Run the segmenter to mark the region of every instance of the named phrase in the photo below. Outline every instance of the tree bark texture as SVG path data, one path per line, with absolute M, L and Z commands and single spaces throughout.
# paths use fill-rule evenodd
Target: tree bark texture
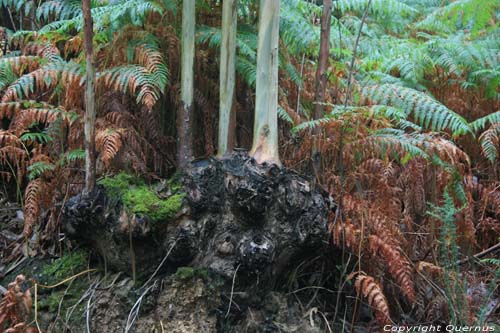
M 234 97 L 235 79 L 236 46 L 237 24 L 237 0 L 223 0 L 222 25 L 222 36 L 220 66 L 220 99 L 219 122 L 218 151 L 218 156 L 220 157 L 233 150 L 234 144 L 234 121 L 231 121 Z
M 194 72 L 193 68 L 195 51 L 195 0 L 183 0 L 182 21 L 181 79 L 181 103 L 177 119 L 178 143 L 178 161 L 180 169 L 186 169 L 193 158 L 192 136 L 191 129 L 193 106 Z
M 96 116 L 95 95 L 95 70 L 94 61 L 93 38 L 93 23 L 91 11 L 91 0 L 82 0 L 82 6 L 84 25 L 84 43 L 86 59 L 86 77 L 85 100 L 84 130 L 85 136 L 85 192 L 89 193 L 94 189 L 96 180 L 96 163 L 95 140 L 95 120 Z
M 332 14 L 332 0 L 324 0 L 323 5 L 323 9 L 321 21 L 321 26 L 320 47 L 316 74 L 315 95 L 314 119 L 321 119 L 324 115 L 324 106 L 326 89 L 328 64 L 330 53 L 331 16 Z M 314 139 L 313 142 L 312 158 L 313 168 L 316 175 L 320 174 L 321 162 L 321 158 L 318 145 L 319 137 L 321 134 L 321 126 L 316 126 L 313 130 Z
M 258 163 L 266 162 L 280 164 L 278 149 L 278 119 L 277 115 L 278 99 L 278 66 L 279 28 L 279 16 L 280 0 L 261 0 L 260 5 L 257 59 L 256 98 L 256 106 L 253 139 L 253 144 L 250 155 L 254 157 Z

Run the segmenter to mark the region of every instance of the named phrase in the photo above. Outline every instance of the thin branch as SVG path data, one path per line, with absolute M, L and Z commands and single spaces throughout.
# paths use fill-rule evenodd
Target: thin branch
M 500 243 L 497 243 L 497 244 L 487 249 L 472 256 L 470 256 L 464 259 L 457 262 L 456 265 L 462 265 L 472 260 L 477 260 L 489 254 L 498 250 L 500 250 Z

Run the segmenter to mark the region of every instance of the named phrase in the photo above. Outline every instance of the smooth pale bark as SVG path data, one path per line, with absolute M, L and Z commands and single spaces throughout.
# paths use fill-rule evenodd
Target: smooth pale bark
M 95 95 L 95 70 L 94 61 L 93 38 L 93 22 L 91 12 L 91 0 L 82 0 L 82 6 L 84 25 L 83 29 L 84 33 L 84 44 L 86 59 L 86 77 L 85 100 L 84 132 L 85 136 L 85 187 L 84 192 L 89 193 L 94 189 L 96 180 L 96 163 L 95 140 L 95 120 L 96 116 Z
M 314 119 L 321 119 L 324 115 L 324 107 L 327 77 L 327 70 L 330 53 L 330 40 L 331 26 L 332 4 L 332 0 L 324 0 L 323 5 L 323 9 L 321 21 L 320 50 L 319 51 L 318 64 L 316 73 L 315 96 L 315 100 Z M 313 168 L 317 177 L 320 173 L 321 163 L 321 158 L 318 145 L 319 137 L 321 134 L 321 126 L 316 126 L 313 131 L 313 135 L 315 136 L 312 153 L 312 158 Z
M 219 118 L 218 149 L 218 156 L 220 157 L 227 153 L 232 151 L 234 144 L 234 122 L 231 122 L 234 95 L 235 81 L 236 40 L 237 28 L 237 0 L 223 0 L 222 25 L 222 36 L 220 66 L 220 95 Z
M 186 169 L 193 158 L 193 154 L 191 126 L 192 119 L 193 103 L 194 77 L 193 66 L 194 62 L 195 42 L 195 0 L 183 0 L 182 21 L 181 79 L 181 103 L 177 118 L 178 142 L 178 161 L 180 169 Z
M 278 119 L 277 115 L 278 99 L 278 58 L 279 36 L 279 14 L 280 0 L 261 0 L 260 4 L 258 42 L 257 61 L 256 96 L 256 107 L 255 114 L 253 144 L 250 155 L 254 157 L 258 163 L 266 162 L 280 164 L 278 149 Z

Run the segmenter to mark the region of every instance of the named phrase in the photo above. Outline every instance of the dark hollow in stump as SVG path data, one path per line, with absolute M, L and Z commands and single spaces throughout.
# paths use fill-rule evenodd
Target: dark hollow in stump
M 154 228 L 148 224 L 147 216 L 136 217 L 129 214 L 119 200 L 110 200 L 101 186 L 87 196 L 80 195 L 69 200 L 64 209 L 63 225 L 68 236 L 89 245 L 103 256 L 109 269 L 130 271 L 130 243 L 132 245 L 138 272 L 152 272 L 171 248 L 165 267 L 191 266 L 197 268 L 206 268 L 229 279 L 237 272 L 238 277 L 253 277 L 257 274 L 261 280 L 275 276 L 285 269 L 293 257 L 305 251 L 319 249 L 327 242 L 327 217 L 329 209 L 334 209 L 330 197 L 313 190 L 310 182 L 292 171 L 272 165 L 257 165 L 255 161 L 240 152 L 220 160 L 212 159 L 195 162 L 184 178 L 185 203 L 180 213 L 172 220 L 158 223 Z

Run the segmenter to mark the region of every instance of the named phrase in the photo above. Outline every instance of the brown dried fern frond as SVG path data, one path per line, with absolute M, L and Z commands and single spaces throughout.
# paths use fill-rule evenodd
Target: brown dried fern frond
M 14 131 L 17 135 L 21 135 L 25 130 L 35 123 L 47 125 L 55 121 L 60 118 L 61 114 L 60 110 L 54 109 L 26 109 L 19 112 L 10 125 L 10 129 Z
M 80 53 L 83 49 L 83 41 L 81 37 L 82 36 L 76 36 L 67 40 L 64 47 L 64 54 L 67 56 L 71 54 L 72 53 L 76 54 Z
M 415 300 L 415 289 L 413 281 L 412 270 L 410 262 L 406 259 L 402 253 L 402 250 L 398 247 L 393 246 L 385 242 L 380 237 L 373 235 L 369 236 L 370 251 L 385 263 L 388 271 L 400 287 L 403 294 L 411 305 Z
M 0 119 L 5 118 L 9 118 L 9 119 L 13 117 L 22 110 L 32 108 L 43 108 L 50 109 L 54 107 L 47 103 L 43 102 L 39 102 L 32 100 L 25 100 L 23 101 L 18 101 L 12 102 L 0 103 Z
M 30 42 L 25 45 L 22 50 L 22 53 L 26 55 L 32 55 L 41 57 L 47 59 L 51 59 L 55 56 L 60 56 L 60 52 L 58 48 L 52 44 L 48 42 L 41 42 L 43 43 L 35 42 Z
M 481 151 L 484 157 L 485 157 L 493 163 L 498 159 L 500 147 L 500 123 L 497 122 L 492 124 L 489 129 L 485 130 L 479 137 L 479 141 L 481 145 Z
M 109 167 L 110 164 L 122 147 L 123 143 L 123 137 L 124 129 L 120 129 L 106 128 L 97 132 L 96 137 L 96 149 L 100 154 L 100 158 L 103 162 L 105 167 Z
M 33 304 L 30 289 L 23 290 L 22 285 L 26 280 L 25 275 L 18 275 L 13 282 L 8 285 L 7 291 L 0 303 L 0 328 L 6 328 L 5 333 L 18 333 L 33 332 L 26 323 L 29 319 L 30 312 Z
M 362 274 L 358 274 L 356 278 L 355 285 L 356 290 L 358 294 L 362 294 L 365 299 L 367 299 L 368 303 L 374 310 L 375 316 L 377 322 L 380 326 L 391 324 L 389 308 L 387 300 L 380 285 L 376 282 L 374 278 L 370 276 Z
M 417 263 L 416 267 L 416 271 L 423 274 L 428 274 L 431 276 L 440 276 L 442 275 L 444 271 L 442 267 L 434 265 L 434 264 L 428 262 L 422 261 L 421 261 Z
M 32 93 L 39 92 L 43 92 L 52 88 L 56 86 L 58 81 L 58 77 L 57 72 L 52 71 L 47 71 L 42 68 L 34 71 L 25 75 L 20 78 L 10 86 L 7 88 L 1 102 L 5 103 L 12 102 L 31 95 Z
M 455 145 L 452 141 L 436 136 L 429 143 L 432 150 L 441 160 L 448 162 L 455 166 L 464 167 L 466 168 L 461 170 L 468 170 L 470 167 L 470 159 L 468 155 L 462 150 Z
M 137 125 L 138 121 L 135 116 L 130 113 L 131 112 L 123 111 L 110 111 L 112 112 L 108 112 L 104 118 L 105 120 L 106 121 L 118 127 L 123 128 L 130 127 L 136 125 Z
M 10 57 L 0 59 L 0 63 L 2 67 L 6 65 L 10 67 L 15 75 L 19 76 L 26 72 L 30 72 L 36 70 L 40 68 L 40 62 L 41 58 L 37 56 L 33 56 L 21 55 L 22 56 Z
M 0 147 L 10 146 L 17 147 L 22 147 L 22 141 L 15 135 L 12 132 L 8 131 L 0 130 Z
M 75 84 L 80 87 L 83 84 L 81 74 L 77 72 L 77 67 L 75 65 L 72 71 L 63 67 L 58 68 L 46 67 L 38 69 L 22 76 L 11 85 L 7 89 L 1 101 L 3 103 L 13 102 L 25 97 L 33 95 L 38 95 L 51 90 L 58 86 L 58 84 L 62 83 L 64 87 L 70 86 Z
M 154 82 L 154 79 L 146 68 L 138 65 L 126 65 L 128 66 L 115 67 L 100 73 L 100 74 L 97 78 L 97 85 L 106 89 L 111 89 L 119 93 L 128 94 L 137 96 L 137 102 L 151 109 L 156 103 L 160 97 L 161 92 Z
M 338 223 L 334 226 L 332 231 L 333 235 L 333 242 L 336 246 L 341 247 L 344 245 L 352 252 L 358 251 L 359 243 L 361 240 L 361 231 L 352 224 L 347 221 L 344 225 Z
M 405 212 L 415 221 L 425 215 L 426 207 L 425 175 L 426 161 L 417 157 L 408 163 L 403 170 L 398 181 L 399 186 L 405 189 L 403 196 L 403 200 Z
M 29 164 L 32 165 L 36 163 L 42 162 L 47 164 L 52 163 L 51 159 L 48 155 L 41 153 L 37 153 L 30 159 Z
M 20 180 L 26 172 L 26 168 L 28 155 L 27 151 L 23 148 L 19 147 L 15 145 L 8 145 L 0 147 L 0 165 L 4 165 L 4 169 L 8 170 Z M 0 139 L 1 141 L 1 134 Z
M 158 51 L 148 47 L 144 45 L 140 45 L 135 48 L 135 60 L 140 64 L 144 66 L 150 73 L 154 73 L 164 69 L 163 67 L 165 62 L 164 63 L 164 58 L 162 54 Z
M 43 196 L 47 196 L 46 192 L 48 188 L 46 182 L 39 178 L 30 182 L 26 188 L 25 192 L 24 203 L 24 211 L 25 221 L 23 233 L 26 237 L 30 237 L 33 231 L 33 229 L 39 216 L 41 206 L 43 198 Z

